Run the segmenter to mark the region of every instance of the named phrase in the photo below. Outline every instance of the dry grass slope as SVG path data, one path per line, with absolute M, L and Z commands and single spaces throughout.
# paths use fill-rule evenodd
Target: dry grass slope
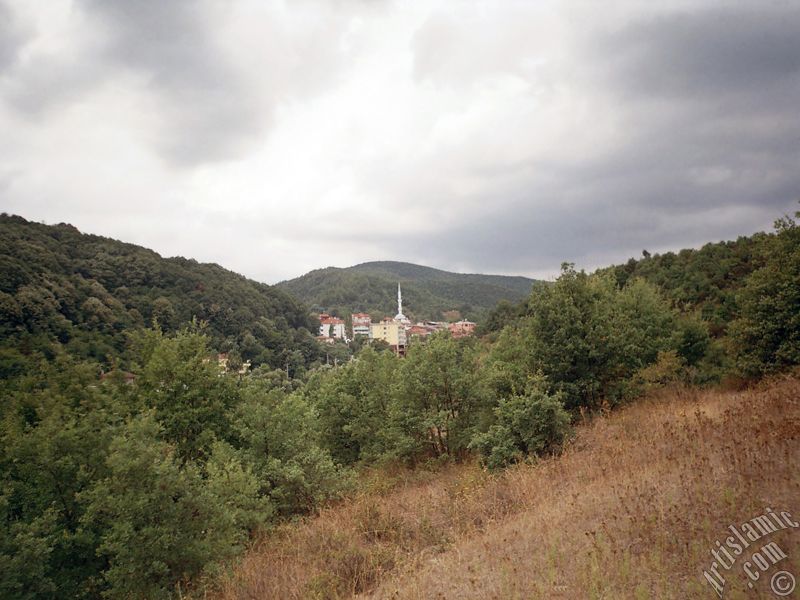
M 797 467 L 800 456 L 800 380 L 785 377 L 746 392 L 672 391 L 579 426 L 576 438 L 562 456 L 514 468 L 494 477 L 474 465 L 455 466 L 434 474 L 381 474 L 367 480 L 366 490 L 359 496 L 295 524 L 283 526 L 254 546 L 231 576 L 219 583 L 219 600 L 314 598 L 566 598 L 715 598 L 713 590 L 703 582 L 702 572 L 710 566 L 715 540 L 724 540 L 728 526 L 748 521 L 768 507 L 800 516 L 800 479 Z M 747 589 L 739 558 L 725 584 L 725 598 L 769 597 L 769 576 L 781 568 L 800 576 L 800 529 L 787 529 L 770 535 L 789 556 L 759 580 L 754 591 Z

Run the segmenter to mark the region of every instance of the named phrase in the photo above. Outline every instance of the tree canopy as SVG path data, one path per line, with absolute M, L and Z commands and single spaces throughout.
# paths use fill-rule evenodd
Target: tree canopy
M 297 372 L 320 360 L 320 349 L 314 338 L 318 325 L 305 307 L 279 288 L 253 281 L 218 266 L 183 258 L 163 258 L 151 250 L 99 236 L 83 234 L 70 225 L 43 225 L 3 214 L 0 219 L 0 372 L 13 374 L 25 365 L 20 356 L 38 352 L 51 357 L 55 343 L 71 354 L 109 365 L 118 360 L 127 361 L 128 332 L 157 323 L 162 330 L 171 333 L 194 319 L 205 321 L 211 347 L 221 352 L 232 351 L 255 366 L 262 364 Z

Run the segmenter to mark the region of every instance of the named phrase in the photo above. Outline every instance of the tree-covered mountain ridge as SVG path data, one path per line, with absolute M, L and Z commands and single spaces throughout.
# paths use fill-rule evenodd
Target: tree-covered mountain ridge
M 457 273 L 411 263 L 391 261 L 374 261 L 343 268 L 331 267 L 314 270 L 300 277 L 281 282 L 277 285 L 313 307 L 344 316 L 351 312 L 367 312 L 376 316 L 393 314 L 396 310 L 396 286 L 400 282 L 403 292 L 404 312 L 418 319 L 443 319 L 449 311 L 458 311 L 462 317 L 480 319 L 501 300 L 516 302 L 526 298 L 536 280 L 520 276 Z
M 317 325 L 306 307 L 281 288 L 257 282 L 219 266 L 181 257 L 165 258 L 152 250 L 101 236 L 82 233 L 69 224 L 49 225 L 28 221 L 21 217 L 2 214 L 0 218 L 0 325 L 4 358 L 10 369 L 23 355 L 35 352 L 51 353 L 55 343 L 72 355 L 104 362 L 124 356 L 128 331 L 152 325 L 154 318 L 166 332 L 178 329 L 193 319 L 205 321 L 212 346 L 221 351 L 232 351 L 255 363 L 296 370 L 307 367 L 320 355 L 314 336 Z

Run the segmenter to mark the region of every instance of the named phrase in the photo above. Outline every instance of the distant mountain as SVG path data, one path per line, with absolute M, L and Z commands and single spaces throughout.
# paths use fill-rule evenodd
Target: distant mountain
M 214 264 L 205 264 L 186 258 L 164 258 L 152 250 L 100 236 L 84 234 L 67 224 L 48 226 L 5 214 L 0 215 L 0 374 L 22 361 L 18 353 L 52 355 L 57 345 L 72 355 L 107 362 L 110 357 L 124 356 L 128 331 L 149 326 L 155 318 L 167 332 L 184 326 L 194 318 L 206 321 L 212 346 L 219 351 L 233 351 L 251 362 L 295 371 L 319 358 L 320 348 L 314 337 L 318 324 L 304 307 L 284 290 L 248 279 Z
M 455 273 L 405 262 L 379 261 L 359 264 L 348 268 L 329 267 L 312 271 L 300 277 L 277 284 L 310 306 L 343 316 L 356 311 L 367 312 L 376 317 L 396 314 L 396 294 L 398 281 L 402 287 L 405 314 L 416 319 L 439 319 L 456 316 L 447 311 L 457 311 L 462 317 L 479 320 L 502 299 L 516 302 L 528 296 L 535 280 L 519 276 L 511 276 Z

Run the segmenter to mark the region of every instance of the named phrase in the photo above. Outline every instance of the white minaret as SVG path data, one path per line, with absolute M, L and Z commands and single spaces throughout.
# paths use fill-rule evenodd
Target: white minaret
M 402 316 L 402 301 L 401 288 L 399 282 L 398 284 L 397 300 L 398 302 L 398 314 Z
M 401 288 L 398 282 L 397 300 L 398 304 L 398 312 L 394 320 L 402 323 L 406 323 L 410 322 L 407 317 L 403 314 L 402 309 L 402 301 Z

